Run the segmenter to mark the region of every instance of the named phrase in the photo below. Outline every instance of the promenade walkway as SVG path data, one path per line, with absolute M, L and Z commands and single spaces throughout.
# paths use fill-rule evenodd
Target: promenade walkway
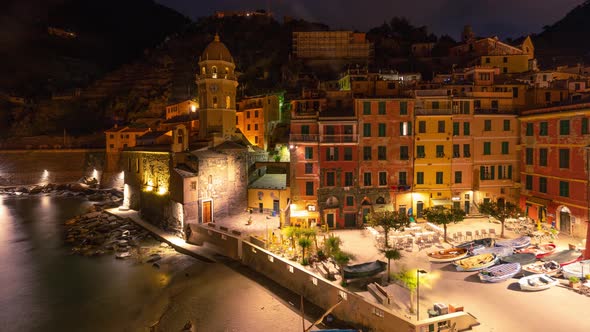
M 151 233 L 161 241 L 167 243 L 177 251 L 184 254 L 189 255 L 205 262 L 212 263 L 217 261 L 216 256 L 218 256 L 214 251 L 202 246 L 199 246 L 187 243 L 182 239 L 172 234 L 168 233 L 157 227 L 143 220 L 138 211 L 130 210 L 120 210 L 116 208 L 104 210 L 108 213 L 123 218 L 128 218 L 130 219 L 143 228 Z

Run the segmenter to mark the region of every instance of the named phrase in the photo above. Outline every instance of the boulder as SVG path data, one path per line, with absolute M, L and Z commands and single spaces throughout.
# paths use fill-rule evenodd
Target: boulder
M 33 187 L 29 190 L 30 195 L 31 194 L 38 194 L 42 192 L 43 191 L 43 187 L 41 186 L 35 186 Z
M 69 190 L 76 193 L 80 193 L 88 189 L 88 185 L 81 183 L 73 183 L 69 185 Z

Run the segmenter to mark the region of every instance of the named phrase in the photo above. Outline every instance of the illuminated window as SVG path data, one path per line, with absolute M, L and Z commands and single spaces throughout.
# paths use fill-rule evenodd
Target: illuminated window
M 217 78 L 217 68 L 216 66 L 212 66 L 212 78 Z
M 228 110 L 231 106 L 231 100 L 230 96 L 226 96 L 226 107 Z

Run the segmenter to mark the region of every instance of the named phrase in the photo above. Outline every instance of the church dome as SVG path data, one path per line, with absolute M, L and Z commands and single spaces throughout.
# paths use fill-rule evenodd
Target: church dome
M 203 52 L 201 58 L 202 61 L 207 60 L 221 60 L 233 63 L 233 59 L 227 47 L 221 42 L 218 34 L 216 34 L 213 41 L 210 43 L 208 45 Z

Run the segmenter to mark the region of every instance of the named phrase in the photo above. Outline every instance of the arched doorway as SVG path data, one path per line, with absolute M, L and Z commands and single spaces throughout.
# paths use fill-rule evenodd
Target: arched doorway
M 571 211 L 566 206 L 562 206 L 557 209 L 558 219 L 559 224 L 558 227 L 559 231 L 568 234 L 572 233 L 571 232 Z
M 368 220 L 367 219 L 368 214 L 370 214 L 372 209 L 372 204 L 369 198 L 368 197 L 364 197 L 361 203 L 361 207 L 362 221 L 363 223 L 367 223 Z

